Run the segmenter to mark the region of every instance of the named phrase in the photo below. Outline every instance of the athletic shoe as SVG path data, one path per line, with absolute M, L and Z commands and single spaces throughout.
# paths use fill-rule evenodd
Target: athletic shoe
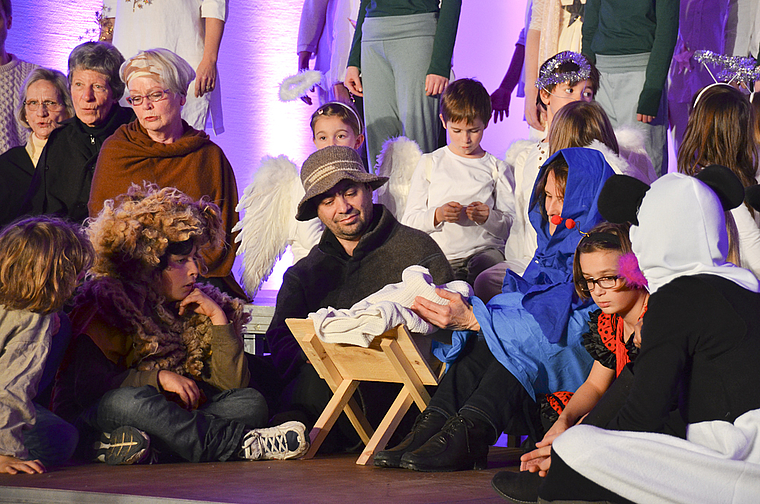
M 100 442 L 96 444 L 96 460 L 103 462 L 109 465 L 127 465 L 139 463 L 148 458 L 150 453 L 150 439 L 147 434 L 134 427 L 128 426 L 122 426 L 109 433 L 102 433 Z
M 274 427 L 249 430 L 244 436 L 239 457 L 250 460 L 280 460 L 297 458 L 305 454 L 309 447 L 309 439 L 306 434 L 306 428 L 302 422 L 290 421 Z

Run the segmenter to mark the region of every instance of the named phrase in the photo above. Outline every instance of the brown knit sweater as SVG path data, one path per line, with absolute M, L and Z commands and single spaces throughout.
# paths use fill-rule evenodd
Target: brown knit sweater
M 227 234 L 226 248 L 209 251 L 204 256 L 208 269 L 207 277 L 225 277 L 229 275 L 235 258 L 235 246 L 231 230 L 238 221 L 238 215 L 235 209 L 238 202 L 237 185 L 232 167 L 221 149 L 211 141 L 206 133 L 192 128 L 183 121 L 185 131 L 182 137 L 174 143 L 164 144 L 152 140 L 137 120 L 121 127 L 103 143 L 93 177 L 88 207 L 90 216 L 94 217 L 102 210 L 104 202 L 126 192 L 132 183 L 140 184 L 144 181 L 154 182 L 161 187 L 174 187 L 196 199 L 207 196 L 220 207 L 223 224 Z

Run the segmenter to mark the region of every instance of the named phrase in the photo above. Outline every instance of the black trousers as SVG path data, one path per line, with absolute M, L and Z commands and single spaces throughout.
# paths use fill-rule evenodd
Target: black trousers
M 485 341 L 475 337 L 470 337 L 458 360 L 450 366 L 432 398 L 428 407 L 448 417 L 465 412 L 474 412 L 490 422 L 496 433 L 506 432 L 510 434 L 537 437 L 541 430 L 538 404 L 531 398 L 520 383 L 492 354 Z

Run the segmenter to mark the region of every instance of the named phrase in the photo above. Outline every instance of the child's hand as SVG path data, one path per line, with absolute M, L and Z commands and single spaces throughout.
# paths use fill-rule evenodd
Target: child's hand
M 435 212 L 434 225 L 437 225 L 442 222 L 447 222 L 454 223 L 458 222 L 462 213 L 463 207 L 459 202 L 451 201 L 437 208 Z
M 17 474 L 20 472 L 29 474 L 42 473 L 46 472 L 44 465 L 38 460 L 28 461 L 22 460 L 12 456 L 4 455 L 0 455 L 0 473 Z
M 179 315 L 183 315 L 189 309 L 197 313 L 205 315 L 209 317 L 213 325 L 226 325 L 228 320 L 224 312 L 217 303 L 200 290 L 196 288 L 186 297 L 179 303 Z
M 201 397 L 201 393 L 195 381 L 170 371 L 162 370 L 158 374 L 158 382 L 164 391 L 177 394 L 184 405 L 189 410 L 193 410 L 197 408 Z
M 552 426 L 539 443 L 536 443 L 536 449 L 521 456 L 520 471 L 539 472 L 540 476 L 544 477 L 549 469 L 551 464 L 551 447 L 554 440 L 571 426 L 568 422 L 566 417 L 561 416 Z
M 484 224 L 487 220 L 490 214 L 490 207 L 482 202 L 472 202 L 467 206 L 465 211 L 467 216 L 470 220 L 475 222 L 479 225 Z

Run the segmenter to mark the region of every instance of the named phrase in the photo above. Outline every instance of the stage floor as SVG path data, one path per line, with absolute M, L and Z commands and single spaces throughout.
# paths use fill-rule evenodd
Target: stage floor
M 356 455 L 340 455 L 318 456 L 311 460 L 213 463 L 201 464 L 161 464 L 150 466 L 107 466 L 103 464 L 91 464 L 59 468 L 42 475 L 0 475 L 0 503 L 133 504 L 212 502 L 217 503 L 379 503 L 386 504 L 409 503 L 496 503 L 505 502 L 491 489 L 490 480 L 500 470 L 518 470 L 518 459 L 522 451 L 514 448 L 492 447 L 489 456 L 489 466 L 487 470 L 449 473 L 427 473 L 359 466 L 355 465 Z

